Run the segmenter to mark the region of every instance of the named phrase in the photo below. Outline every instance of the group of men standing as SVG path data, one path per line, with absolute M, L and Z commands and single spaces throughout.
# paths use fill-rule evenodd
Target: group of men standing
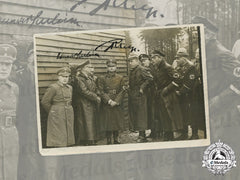
M 198 139 L 198 121 L 204 124 L 205 120 L 204 115 L 203 96 L 203 92 L 199 60 L 199 51 L 194 62 L 190 61 L 186 49 L 180 48 L 172 65 L 168 64 L 165 60 L 165 55 L 156 49 L 152 54 L 131 55 L 127 58 L 130 64 L 129 83 L 122 75 L 116 74 L 117 66 L 117 61 L 114 59 L 108 59 L 106 63 L 107 67 L 107 72 L 105 75 L 98 77 L 94 75 L 94 68 L 88 59 L 75 68 L 75 73 L 72 73 L 70 68 L 64 67 L 57 71 L 58 81 L 48 88 L 41 101 L 44 108 L 48 113 L 46 147 L 62 147 L 76 145 L 97 145 L 98 135 L 104 132 L 107 140 L 106 144 L 120 144 L 119 137 L 119 131 L 123 130 L 124 119 L 123 112 L 123 101 L 124 97 L 128 92 L 128 106 L 130 122 L 130 130 L 139 132 L 137 142 L 147 142 L 146 130 L 151 129 L 151 133 L 150 137 L 157 140 L 162 137 L 166 140 L 184 140 L 188 138 L 188 125 L 192 124 L 193 134 L 192 139 Z M 174 138 L 174 132 L 180 135 Z M 70 83 L 70 76 L 73 77 Z
M 202 83 L 199 57 L 199 53 L 197 50 L 197 55 L 195 61 L 190 61 L 189 56 L 185 48 L 180 48 L 177 52 L 176 58 L 171 65 L 166 62 L 164 54 L 158 50 L 154 50 L 150 56 L 145 54 L 139 56 L 130 56 L 129 58 L 131 69 L 129 83 L 130 86 L 129 91 L 129 109 L 131 124 L 133 125 L 133 129 L 139 131 L 139 135 L 138 142 L 147 142 L 146 131 L 147 129 L 151 129 L 151 133 L 150 137 L 154 139 L 158 139 L 162 137 L 164 141 L 173 140 L 184 140 L 188 139 L 188 125 L 191 125 L 193 131 L 191 139 L 199 139 L 198 130 L 202 124 L 201 129 L 205 130 L 204 104 Z M 174 131 L 176 135 L 174 139 Z
M 123 98 L 127 90 L 127 85 L 126 87 L 124 77 L 116 73 L 117 63 L 115 59 L 109 59 L 106 64 L 107 66 L 107 72 L 104 76 L 97 78 L 94 74 L 94 68 L 88 59 L 75 68 L 76 72 L 73 76 L 71 86 L 68 84 L 71 73 L 71 69 L 67 67 L 62 68 L 57 72 L 58 76 L 58 82 L 51 85 L 44 95 L 41 102 L 44 108 L 48 113 L 46 147 L 62 147 L 76 145 L 96 145 L 99 132 L 105 132 L 107 139 L 107 144 L 119 144 L 119 130 L 123 129 L 123 119 L 122 106 Z M 65 122 L 59 121 L 65 119 Z

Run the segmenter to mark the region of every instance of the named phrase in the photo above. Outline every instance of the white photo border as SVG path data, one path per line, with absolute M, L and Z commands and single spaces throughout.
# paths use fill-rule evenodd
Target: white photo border
M 149 27 L 132 28 L 116 29 L 112 29 L 92 30 L 82 31 L 62 32 L 54 33 L 34 34 L 33 39 L 34 37 L 34 59 L 35 77 L 36 99 L 37 116 L 38 136 L 38 142 L 40 154 L 44 156 L 53 156 L 68 155 L 85 154 L 102 153 L 117 152 L 151 150 L 163 149 L 176 148 L 186 148 L 193 147 L 206 146 L 210 145 L 210 132 L 209 113 L 208 94 L 207 81 L 206 58 L 205 44 L 204 31 L 204 24 L 186 24 L 184 25 L 169 26 Z M 39 94 L 38 79 L 37 62 L 36 47 L 36 38 L 46 35 L 58 35 L 82 33 L 107 32 L 119 31 L 140 30 L 168 29 L 170 28 L 193 27 L 200 26 L 200 37 L 201 59 L 203 83 L 204 99 L 204 103 L 206 126 L 206 139 L 189 140 L 177 141 L 171 141 L 140 143 L 136 143 L 115 145 L 108 145 L 86 146 L 78 146 L 58 148 L 42 148 L 42 137 L 41 128 L 40 109 Z

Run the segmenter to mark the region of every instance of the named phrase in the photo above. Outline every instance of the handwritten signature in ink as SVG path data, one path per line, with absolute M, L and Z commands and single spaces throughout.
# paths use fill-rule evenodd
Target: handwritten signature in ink
M 158 12 L 160 11 L 157 10 L 153 8 L 155 7 L 149 7 L 148 4 L 145 4 L 139 7 L 136 7 L 136 5 L 131 5 L 131 7 L 128 3 L 129 0 L 125 0 L 119 4 L 117 4 L 117 0 L 104 0 L 104 2 L 88 13 L 91 15 L 91 16 L 96 14 L 99 10 L 104 9 L 102 10 L 106 11 L 110 5 L 111 1 L 112 3 L 112 7 L 117 8 L 121 8 L 121 7 L 125 9 L 135 10 L 140 10 L 147 11 L 146 18 L 148 18 L 152 16 L 155 18 L 156 17 L 159 15 L 162 18 L 164 18 L 164 15 Z M 82 1 L 77 1 L 70 9 L 70 11 L 74 11 L 77 7 L 84 3 L 88 1 L 89 0 L 80 0 Z
M 115 48 L 126 49 L 130 49 L 130 52 L 135 52 L 139 51 L 137 52 L 141 51 L 135 47 L 131 45 L 125 45 L 127 44 L 123 43 L 123 39 L 119 38 L 115 38 L 117 39 L 113 39 L 103 43 L 99 45 L 95 48 L 95 51 L 99 49 L 100 47 L 104 47 L 105 45 L 107 46 L 104 50 L 104 52 L 106 52 L 111 49 Z

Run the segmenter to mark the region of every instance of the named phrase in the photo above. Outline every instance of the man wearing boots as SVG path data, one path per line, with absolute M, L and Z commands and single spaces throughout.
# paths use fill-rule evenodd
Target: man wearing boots
M 74 116 L 72 104 L 72 86 L 68 85 L 69 79 L 70 73 L 71 75 L 71 70 L 67 67 L 63 67 L 58 70 L 56 74 L 58 75 L 58 81 L 50 85 L 46 91 L 41 101 L 43 107 L 48 114 L 47 129 L 47 138 L 46 142 L 48 147 L 66 147 L 71 146 L 75 144 L 74 127 Z
M 206 125 L 204 115 L 204 104 L 203 87 L 201 69 L 200 58 L 199 49 L 197 49 L 195 53 L 195 59 L 191 60 L 193 63 L 197 71 L 197 75 L 196 80 L 193 87 L 190 99 L 191 101 L 191 111 L 190 109 L 191 115 L 191 120 L 192 136 L 189 138 L 192 139 L 199 139 L 198 132 L 199 129 L 201 129 L 205 132 L 204 133 L 206 139 Z
M 100 130 L 106 132 L 107 142 L 107 144 L 112 144 L 112 135 L 113 137 L 113 143 L 116 144 L 120 144 L 120 142 L 118 138 L 119 134 L 119 129 L 120 131 L 123 127 L 123 122 L 124 118 L 121 106 L 125 92 L 124 83 L 124 77 L 116 73 L 117 67 L 117 63 L 115 59 L 109 59 L 106 64 L 107 66 L 107 74 L 99 78 L 98 85 L 100 91 L 100 95 L 102 100 L 102 105 L 100 111 L 100 118 L 101 122 L 100 123 Z
M 161 134 L 159 133 L 163 132 L 164 141 L 173 140 L 173 135 L 170 117 L 169 116 L 163 98 L 161 94 L 163 89 L 168 85 L 170 84 L 172 80 L 173 70 L 171 66 L 164 59 L 165 55 L 161 52 L 157 50 L 154 50 L 151 56 L 152 61 L 152 65 L 151 72 L 153 76 L 155 90 L 155 94 L 154 96 L 155 100 L 154 105 L 154 111 L 155 123 L 152 125 L 155 129 L 156 134 Z
M 137 58 L 131 58 L 130 61 L 130 65 L 131 71 L 130 69 L 129 86 L 129 112 L 131 120 L 134 124 L 134 130 L 140 131 L 139 132 L 139 136 L 137 142 L 146 142 L 146 136 L 145 132 L 148 128 L 148 124 L 147 103 L 147 97 L 146 90 L 149 85 L 150 81 L 154 80 L 153 79 L 152 75 L 150 73 L 149 68 L 143 66 L 147 66 L 148 63 L 149 65 L 149 56 L 145 54 L 140 54 L 139 59 Z
M 75 101 L 74 105 L 75 121 L 75 132 L 76 144 L 79 145 L 95 145 L 97 140 L 97 122 L 98 104 L 100 104 L 101 100 L 99 96 L 99 94 L 96 83 L 97 78 L 94 74 L 94 68 L 92 64 L 91 64 L 89 59 L 81 64 L 77 67 L 77 72 L 75 81 L 74 86 L 74 97 Z
M 184 140 L 188 138 L 188 125 L 190 122 L 190 116 L 191 108 L 190 110 L 191 103 L 190 99 L 193 88 L 194 85 L 198 76 L 197 73 L 196 68 L 192 62 L 188 59 L 189 56 L 186 49 L 184 48 L 179 48 L 178 52 L 177 50 L 176 61 L 175 59 L 172 66 L 176 71 L 179 77 L 178 80 L 177 85 L 178 83 L 178 88 L 175 93 L 179 96 L 179 101 L 181 109 L 183 120 L 183 130 L 180 137 L 177 139 L 182 140 Z

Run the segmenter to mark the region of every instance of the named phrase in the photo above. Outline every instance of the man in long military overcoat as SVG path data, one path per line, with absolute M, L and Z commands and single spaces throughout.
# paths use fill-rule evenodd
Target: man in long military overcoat
M 84 145 L 92 145 L 96 144 L 97 136 L 97 121 L 97 116 L 98 104 L 100 104 L 101 100 L 98 89 L 97 88 L 96 82 L 97 78 L 94 74 L 94 68 L 92 64 L 91 64 L 89 60 L 88 60 L 78 66 L 77 68 L 77 72 L 75 81 L 74 86 L 74 92 L 75 92 L 73 97 L 75 100 L 73 105 L 74 109 L 75 117 L 75 132 L 76 144 L 79 145 L 83 144 Z
M 12 68 L 12 64 L 16 59 L 17 50 L 14 46 L 7 44 L 0 44 L 0 103 L 0 180 L 17 180 L 17 170 L 18 160 L 19 148 L 18 133 L 16 127 L 16 111 L 19 93 L 18 86 L 14 83 L 8 80 Z
M 171 128 L 172 130 L 167 133 L 166 141 L 167 140 L 172 140 L 173 138 L 173 132 L 181 133 L 180 134 L 180 138 L 182 133 L 183 135 L 184 123 L 182 114 L 181 105 L 180 107 L 179 97 L 176 92 L 180 86 L 179 85 L 179 74 L 172 66 L 170 71 L 168 72 L 172 71 L 170 76 L 170 73 L 169 76 L 169 82 L 166 83 L 166 87 L 163 88 L 161 92 L 162 97 L 169 116 L 171 121 Z
M 191 105 L 190 108 L 191 117 L 190 119 L 192 131 L 192 135 L 190 139 L 199 139 L 198 130 L 203 130 L 204 132 L 205 138 L 206 136 L 206 125 L 204 109 L 204 104 L 203 85 L 201 67 L 201 63 L 199 48 L 198 48 L 195 53 L 195 59 L 191 60 L 193 63 L 195 67 L 197 72 L 196 75 L 196 80 L 193 87 L 190 99 L 191 103 L 189 104 Z
M 153 76 L 154 88 L 155 88 L 154 99 L 155 99 L 154 104 L 154 112 L 155 121 L 152 125 L 152 127 L 151 131 L 155 129 L 156 133 L 163 133 L 164 140 L 172 140 L 173 138 L 172 126 L 170 118 L 167 111 L 166 106 L 161 93 L 163 89 L 171 83 L 173 75 L 173 68 L 166 62 L 164 58 L 165 56 L 163 53 L 158 50 L 154 50 L 152 54 L 151 53 L 153 67 L 151 72 Z
M 173 63 L 173 65 L 172 65 L 176 72 L 178 77 L 178 80 L 176 81 L 178 85 L 176 92 L 179 98 L 179 101 L 181 109 L 183 121 L 183 129 L 181 133 L 181 136 L 177 139 L 182 140 L 189 138 L 188 137 L 188 126 L 190 123 L 190 118 L 191 112 L 190 114 L 191 108 L 190 110 L 191 102 L 191 97 L 192 91 L 198 76 L 197 73 L 196 68 L 192 62 L 188 59 L 189 55 L 186 49 L 184 48 L 180 48 L 177 52 L 176 58 Z
M 72 104 L 72 86 L 68 85 L 69 78 L 71 71 L 68 67 L 63 67 L 57 71 L 58 78 L 58 82 L 51 84 L 45 93 L 41 101 L 43 108 L 47 111 L 48 115 L 47 126 L 47 138 L 46 143 L 47 147 L 64 147 L 71 146 L 75 144 L 74 129 L 74 116 Z
M 126 92 L 125 86 L 124 77 L 116 73 L 117 67 L 117 61 L 114 59 L 108 59 L 106 63 L 107 67 L 107 72 L 105 76 L 99 77 L 98 84 L 98 85 L 100 92 L 102 101 L 102 105 L 100 109 L 100 130 L 106 132 L 107 142 L 107 144 L 112 144 L 112 135 L 113 137 L 113 143 L 116 144 L 120 144 L 119 137 L 118 139 L 119 134 L 119 130 L 123 130 L 123 125 L 124 117 L 122 108 L 121 104 L 123 103 L 123 98 Z
M 130 61 L 130 68 L 131 68 L 129 80 L 129 113 L 132 123 L 133 121 L 134 126 L 134 130 L 135 130 L 139 131 L 139 135 L 138 142 L 146 142 L 146 136 L 145 132 L 148 128 L 148 123 L 147 102 L 147 96 L 146 91 L 149 84 L 153 79 L 153 78 L 148 68 L 142 66 L 145 62 L 143 61 L 149 61 L 149 56 L 145 54 L 140 54 L 139 59 L 137 58 L 131 58 Z

